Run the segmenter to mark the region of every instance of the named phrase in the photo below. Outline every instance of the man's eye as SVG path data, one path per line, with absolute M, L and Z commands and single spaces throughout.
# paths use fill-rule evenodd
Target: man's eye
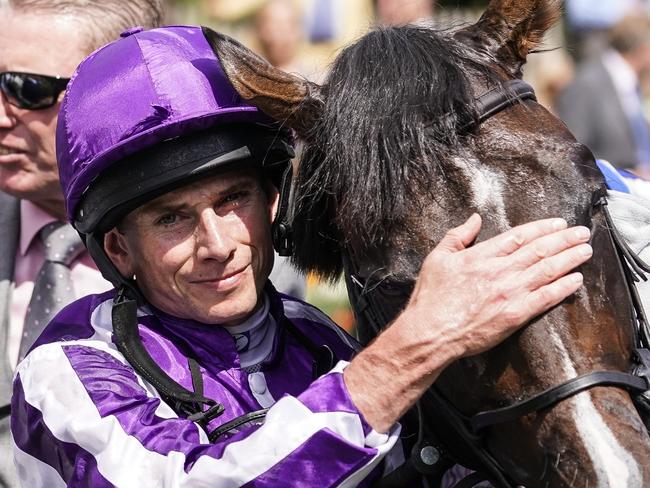
M 248 192 L 240 191 L 241 192 L 236 192 L 228 195 L 224 197 L 221 203 L 223 205 L 236 205 L 240 203 L 245 200 L 248 195 Z
M 159 225 L 170 225 L 175 223 L 178 219 L 178 215 L 174 214 L 166 214 L 161 217 L 157 219 L 156 223 Z

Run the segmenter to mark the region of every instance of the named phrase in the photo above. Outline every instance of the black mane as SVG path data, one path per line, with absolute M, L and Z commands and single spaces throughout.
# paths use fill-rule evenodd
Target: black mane
M 443 158 L 452 149 L 459 146 L 463 137 L 457 128 L 475 118 L 474 94 L 464 70 L 484 76 L 489 83 L 494 77 L 486 67 L 473 58 L 477 55 L 451 37 L 452 32 L 409 26 L 375 29 L 340 54 L 323 88 L 325 99 L 324 112 L 306 143 L 297 180 L 298 197 L 294 225 L 296 245 L 295 263 L 303 269 L 315 269 L 325 277 L 336 278 L 342 270 L 341 244 L 367 254 L 380 249 L 383 237 L 411 211 L 414 194 L 429 190 L 434 174 L 444 171 Z M 344 209 L 334 215 L 334 208 Z

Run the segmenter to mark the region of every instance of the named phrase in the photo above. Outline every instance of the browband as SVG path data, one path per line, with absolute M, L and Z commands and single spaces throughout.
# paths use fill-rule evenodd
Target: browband
M 477 118 L 463 124 L 460 129 L 461 132 L 466 132 L 471 130 L 490 118 L 507 108 L 525 100 L 537 100 L 533 87 L 519 78 L 505 82 L 501 85 L 494 87 L 479 97 L 475 100 L 476 108 Z

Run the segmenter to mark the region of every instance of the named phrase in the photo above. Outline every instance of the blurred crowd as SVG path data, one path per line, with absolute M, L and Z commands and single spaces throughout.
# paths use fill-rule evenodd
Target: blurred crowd
M 648 3 L 639 0 L 588 2 L 584 0 L 567 1 L 567 44 L 575 61 L 572 75 L 558 92 L 553 105 L 560 116 L 580 141 L 586 144 L 598 158 L 606 159 L 618 167 L 632 170 L 646 176 L 650 176 L 650 131 L 646 114 L 646 109 L 650 84 L 650 20 L 648 16 Z
M 328 62 L 332 60 L 340 48 L 360 35 L 375 23 L 395 25 L 429 21 L 434 18 L 436 6 L 435 0 L 242 0 L 235 2 L 223 0 L 169 0 L 168 20 L 174 22 L 207 24 L 240 40 L 246 45 L 255 49 L 275 66 L 317 80 L 324 76 Z

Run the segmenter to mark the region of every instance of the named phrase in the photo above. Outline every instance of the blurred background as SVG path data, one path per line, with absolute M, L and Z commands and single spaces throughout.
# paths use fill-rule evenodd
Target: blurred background
M 650 89 L 650 0 L 565 0 L 563 21 L 548 34 L 541 53 L 530 56 L 525 71 L 525 79 L 535 87 L 540 102 L 563 119 L 578 138 L 590 147 L 598 157 L 647 177 L 650 173 L 650 130 L 648 125 Z M 341 48 L 376 24 L 393 25 L 412 23 L 429 24 L 439 28 L 462 25 L 477 20 L 489 0 L 442 1 L 426 0 L 169 0 L 167 23 L 186 23 L 207 25 L 233 36 L 263 56 L 274 65 L 317 82 L 325 80 L 328 65 Z M 348 304 L 344 285 L 327 285 L 310 275 L 307 282 L 307 300 L 322 308 L 340 325 L 352 332 L 354 320 Z

